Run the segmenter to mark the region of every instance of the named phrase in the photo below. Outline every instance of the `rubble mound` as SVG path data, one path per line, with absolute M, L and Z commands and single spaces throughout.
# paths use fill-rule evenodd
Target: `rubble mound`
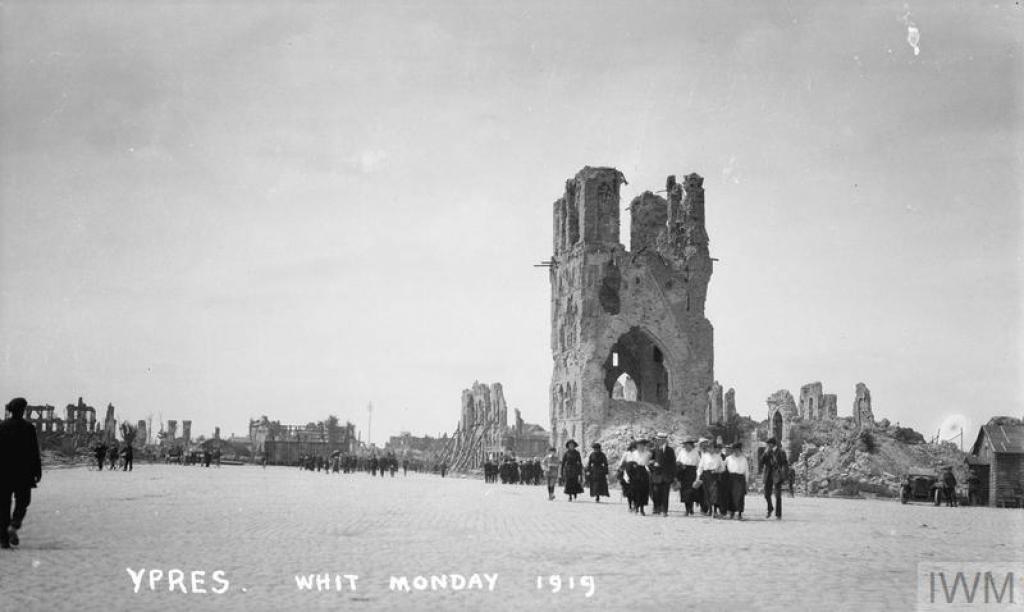
M 793 464 L 796 474 L 796 488 L 812 495 L 898 497 L 903 478 L 908 474 L 927 474 L 938 475 L 942 466 L 951 465 L 958 482 L 966 482 L 965 453 L 952 443 L 934 444 L 906 442 L 924 438 L 919 436 L 907 436 L 907 429 L 890 425 L 884 421 L 870 430 L 858 427 L 852 417 L 826 421 L 800 421 L 793 425 L 794 437 L 799 437 L 803 450 Z
M 694 428 L 690 420 L 681 415 L 667 411 L 664 407 L 646 402 L 611 399 L 608 414 L 595 435 L 591 435 L 589 439 L 600 443 L 609 461 L 609 466 L 617 466 L 630 441 L 644 438 L 650 440 L 658 431 L 669 434 L 669 444 L 675 448 L 680 447 L 683 440 L 703 435 L 701 428 Z M 580 449 L 586 454 L 590 449 Z

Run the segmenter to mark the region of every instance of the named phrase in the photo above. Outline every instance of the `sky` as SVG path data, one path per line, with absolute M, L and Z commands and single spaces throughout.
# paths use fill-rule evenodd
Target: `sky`
M 98 409 L 114 403 L 120 418 L 193 420 L 193 434 L 247 434 L 248 419 L 263 415 L 297 425 L 335 414 L 378 442 L 401 431 L 435 435 L 457 425 L 461 391 L 475 381 L 503 383 L 506 399 L 527 421 L 549 424 L 547 396 L 551 373 L 549 279 L 535 264 L 551 256 L 551 206 L 568 178 L 585 165 L 615 166 L 626 175 L 622 207 L 642 191 L 662 189 L 667 174 L 705 176 L 707 222 L 715 268 L 705 312 L 715 328 L 715 378 L 736 391 L 738 413 L 764 419 L 768 394 L 819 380 L 849 416 L 856 382 L 870 386 L 876 415 L 933 434 L 948 418 L 966 422 L 968 439 L 992 415 L 1024 416 L 1024 226 L 1021 184 L 1024 173 L 1024 9 L 1014 4 L 941 2 L 438 2 L 165 3 L 2 3 L 0 22 L 0 394 L 62 408 L 80 397 Z M 909 25 L 919 32 L 918 55 L 908 41 Z

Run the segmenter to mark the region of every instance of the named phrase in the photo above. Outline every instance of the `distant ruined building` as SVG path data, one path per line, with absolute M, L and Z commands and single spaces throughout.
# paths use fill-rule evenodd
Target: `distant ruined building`
M 488 385 L 475 381 L 471 388 L 463 390 L 459 423 L 442 454 L 441 458 L 451 470 L 460 471 L 480 468 L 488 456 L 499 456 L 509 450 L 520 456 L 535 456 L 539 448 L 546 445 L 549 436 L 540 426 L 524 423 L 519 412 L 515 410 L 516 422 L 514 429 L 508 426 L 508 409 L 501 383 Z
M 684 177 L 682 184 L 669 175 L 664 198 L 648 191 L 633 199 L 630 206 L 631 223 L 630 250 L 620 244 L 620 186 L 627 182 L 617 169 L 586 167 L 566 182 L 564 195 L 553 204 L 553 253 L 550 264 L 553 372 L 550 393 L 550 415 L 553 440 L 559 448 L 572 437 L 584 448 L 600 436 L 602 425 L 610 416 L 632 414 L 640 401 L 683 416 L 696 426 L 707 419 L 708 394 L 713 384 L 713 328 L 703 312 L 713 266 L 705 224 L 703 179 L 695 173 Z
M 723 394 L 723 388 L 716 380 L 712 385 L 708 393 L 707 405 L 704 416 L 703 424 L 708 426 L 723 423 L 728 423 L 733 420 L 736 415 L 735 394 L 735 390 L 731 388 Z
M 462 390 L 460 418 L 458 425 L 441 458 L 450 469 L 458 471 L 479 468 L 489 453 L 500 453 L 502 440 L 507 430 L 507 407 L 500 382 L 489 385 L 474 381 L 472 388 Z
M 853 406 L 853 416 L 858 427 L 862 429 L 872 429 L 874 426 L 874 417 L 872 407 L 870 391 L 864 383 L 857 383 L 855 391 L 855 398 Z
M 820 420 L 837 418 L 837 396 L 833 394 L 823 394 L 822 382 L 814 382 L 802 386 L 800 392 L 799 415 L 806 420 Z
M 305 425 L 284 425 L 277 421 L 272 421 L 266 416 L 262 416 L 258 419 L 249 419 L 249 437 L 229 440 L 245 448 L 255 457 L 265 458 L 269 464 L 282 465 L 296 465 L 301 456 L 329 457 L 333 452 L 346 453 L 355 453 L 359 445 L 354 423 L 348 422 L 343 423 L 332 417 L 320 422 L 312 422 Z M 219 427 L 215 435 L 219 437 Z
M 839 418 L 837 412 L 837 396 L 833 394 L 823 394 L 821 382 L 813 382 L 801 387 L 798 405 L 788 390 L 780 390 L 768 397 L 766 401 L 768 409 L 768 435 L 775 438 L 785 450 L 798 453 L 799 449 L 791 448 L 791 443 L 795 441 L 798 446 L 801 441 L 792 439 L 790 434 L 792 423 L 798 418 L 807 421 L 835 420 Z M 874 416 L 872 411 L 870 391 L 864 383 L 857 383 L 855 390 L 855 396 L 851 418 L 858 429 L 874 429 Z
M 797 408 L 791 393 L 784 389 L 771 394 L 766 400 L 768 411 L 769 437 L 775 438 L 782 449 L 789 450 L 791 445 L 790 433 L 794 418 L 798 416 Z

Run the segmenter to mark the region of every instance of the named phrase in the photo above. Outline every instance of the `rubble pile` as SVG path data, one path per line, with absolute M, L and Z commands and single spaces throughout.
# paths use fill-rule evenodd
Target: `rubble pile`
M 604 421 L 596 439 L 607 456 L 610 466 L 617 466 L 630 441 L 645 438 L 649 440 L 659 431 L 669 434 L 669 444 L 675 448 L 680 447 L 683 440 L 704 435 L 703 430 L 694 428 L 692 421 L 679 414 L 672 413 L 657 405 L 645 402 L 631 402 L 614 399 L 610 401 L 609 415 Z M 582 449 L 585 456 L 591 449 Z
M 959 482 L 965 482 L 967 476 L 964 460 L 965 454 L 952 444 L 910 444 L 897 438 L 897 428 L 883 421 L 870 431 L 861 430 L 852 418 L 831 421 L 796 423 L 793 428 L 803 437 L 802 451 L 793 466 L 796 472 L 796 488 L 812 495 L 897 497 L 906 474 L 939 474 L 940 466 L 951 465 Z

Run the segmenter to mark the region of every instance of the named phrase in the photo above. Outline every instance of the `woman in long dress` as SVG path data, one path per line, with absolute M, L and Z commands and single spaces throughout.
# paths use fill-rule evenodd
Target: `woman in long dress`
M 566 444 L 567 449 L 563 455 L 561 469 L 563 478 L 565 483 L 564 492 L 568 495 L 569 501 L 574 501 L 577 495 L 584 492 L 581 481 L 583 469 L 581 454 L 577 451 L 578 445 L 575 441 L 570 439 Z
M 645 508 L 649 501 L 650 491 L 650 476 L 647 467 L 651 457 L 648 440 L 643 439 L 636 442 L 636 449 L 626 467 L 626 475 L 628 479 L 633 511 L 645 516 Z
M 609 497 L 608 483 L 607 479 L 608 473 L 608 465 L 607 458 L 601 449 L 601 445 L 595 442 L 592 446 L 593 452 L 589 455 L 587 471 L 590 492 L 590 496 L 595 498 L 598 504 L 601 496 Z

